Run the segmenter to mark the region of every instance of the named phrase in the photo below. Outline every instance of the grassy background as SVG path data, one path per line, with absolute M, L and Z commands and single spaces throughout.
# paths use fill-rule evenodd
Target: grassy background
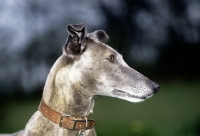
M 198 81 L 192 82 L 183 82 L 176 81 L 172 82 L 166 82 L 160 84 L 161 88 L 159 92 L 153 97 L 141 103 L 131 103 L 126 101 L 113 98 L 105 97 L 97 97 L 95 103 L 94 113 L 90 116 L 97 121 L 97 125 L 95 126 L 98 136 L 108 136 L 112 135 L 119 136 L 123 135 L 130 136 L 195 136 L 200 135 L 200 98 L 200 85 Z M 0 105 L 1 109 L 0 116 L 0 133 L 11 133 L 23 129 L 31 116 L 37 109 L 40 99 L 21 100 L 17 99 L 17 100 L 14 99 L 5 104 Z

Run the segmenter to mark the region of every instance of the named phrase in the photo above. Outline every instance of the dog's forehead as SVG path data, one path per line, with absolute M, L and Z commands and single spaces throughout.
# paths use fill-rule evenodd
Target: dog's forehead
M 120 54 L 114 49 L 108 45 L 104 43 L 98 41 L 94 41 L 90 43 L 89 42 L 88 47 L 92 49 L 90 50 L 95 54 L 100 54 L 99 52 L 103 52 L 101 53 L 103 55 L 104 54 L 117 55 L 121 56 L 121 54 Z
M 109 55 L 114 55 L 115 57 L 120 59 L 123 58 L 122 55 L 113 48 L 110 46 L 106 44 L 103 44 L 104 47 L 105 45 L 105 51 L 104 49 L 105 55 L 111 56 Z

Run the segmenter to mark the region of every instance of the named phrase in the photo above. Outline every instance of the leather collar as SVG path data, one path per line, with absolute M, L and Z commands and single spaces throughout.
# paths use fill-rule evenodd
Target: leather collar
M 72 116 L 64 114 L 62 114 L 52 109 L 45 103 L 43 99 L 42 99 L 38 108 L 38 109 L 43 115 L 44 116 L 53 122 L 60 125 L 61 128 L 65 128 L 71 130 L 80 130 L 78 131 L 83 130 L 90 129 L 94 127 L 96 123 L 94 120 L 89 120 L 87 116 Z

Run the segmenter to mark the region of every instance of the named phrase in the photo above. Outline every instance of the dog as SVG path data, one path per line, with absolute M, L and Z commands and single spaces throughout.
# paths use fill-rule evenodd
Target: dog
M 43 95 L 38 111 L 35 112 L 26 125 L 25 129 L 10 135 L 11 136 L 75 136 L 79 135 L 92 136 L 96 136 L 94 126 L 97 123 L 93 120 L 89 119 L 89 114 L 93 112 L 94 102 L 95 96 L 108 96 L 126 100 L 132 102 L 140 102 L 154 95 L 159 90 L 159 86 L 135 70 L 129 67 L 118 52 L 106 44 L 110 37 L 102 30 L 98 30 L 92 33 L 87 33 L 84 22 L 79 24 L 72 24 L 68 25 L 67 30 L 69 35 L 63 48 L 63 53 L 55 62 L 49 73 L 43 90 Z

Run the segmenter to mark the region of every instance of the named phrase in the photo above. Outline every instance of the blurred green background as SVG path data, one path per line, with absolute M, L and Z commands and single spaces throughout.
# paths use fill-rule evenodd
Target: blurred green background
M 86 29 L 90 32 L 100 29 L 105 30 L 110 37 L 108 44 L 122 54 L 126 62 L 132 67 L 152 80 L 160 85 L 160 91 L 153 97 L 141 103 L 132 103 L 122 100 L 106 97 L 97 97 L 94 112 L 90 117 L 97 121 L 96 130 L 98 135 L 103 136 L 108 136 L 112 135 L 119 136 L 125 135 L 130 136 L 200 136 L 200 53 L 200 4 L 199 0 L 181 0 L 177 1 L 173 0 L 95 0 L 92 1 L 88 0 L 81 1 L 75 0 L 58 1 L 38 0 L 28 0 L 13 1 L 1 0 L 0 3 L 0 101 L 0 133 L 11 133 L 23 129 L 30 118 L 37 109 L 42 95 L 42 92 L 46 77 L 51 67 L 56 60 L 62 53 L 62 47 L 65 43 L 67 37 L 66 26 L 74 23 L 86 22 Z

